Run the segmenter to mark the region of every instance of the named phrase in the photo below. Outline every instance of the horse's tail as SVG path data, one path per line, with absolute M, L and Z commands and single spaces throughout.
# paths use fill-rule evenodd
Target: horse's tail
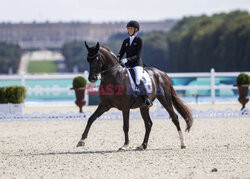
M 172 99 L 175 109 L 179 112 L 186 122 L 187 127 L 186 130 L 186 131 L 190 131 L 190 129 L 193 123 L 193 118 L 190 110 L 181 100 L 178 96 L 172 85 L 173 84 L 170 84 L 171 88 L 171 91 Z

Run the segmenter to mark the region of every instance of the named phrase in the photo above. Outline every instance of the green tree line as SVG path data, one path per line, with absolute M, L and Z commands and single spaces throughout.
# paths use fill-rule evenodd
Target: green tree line
M 213 67 L 217 71 L 245 71 L 250 69 L 250 17 L 248 12 L 240 11 L 234 11 L 227 14 L 223 13 L 214 15 L 209 17 L 209 16 L 192 17 L 184 18 L 174 26 L 168 35 L 168 46 L 169 44 L 168 56 L 170 63 L 169 67 L 175 71 L 191 72 L 208 71 Z
M 11 68 L 13 71 L 13 73 L 16 73 L 18 69 L 21 57 L 22 52 L 20 47 L 17 45 L 4 43 L 0 43 L 0 73 L 8 73 L 9 69 Z
M 248 12 L 244 11 L 232 11 L 234 12 L 216 14 L 209 16 L 204 15 L 196 17 L 185 17 L 178 22 L 169 32 L 155 32 L 148 34 L 139 34 L 144 39 L 144 44 L 142 54 L 143 61 L 146 65 L 155 67 L 167 72 L 208 72 L 212 67 L 217 71 L 249 71 L 250 67 L 250 16 Z M 79 71 L 88 70 L 88 64 L 86 60 L 86 49 L 84 46 L 83 42 L 72 42 L 64 45 L 62 52 L 64 54 L 69 71 L 73 71 L 73 66 L 78 66 Z M 103 45 L 111 49 L 117 55 L 123 39 L 127 37 L 126 29 L 124 29 L 125 33 L 114 34 L 108 41 L 108 43 L 100 43 Z

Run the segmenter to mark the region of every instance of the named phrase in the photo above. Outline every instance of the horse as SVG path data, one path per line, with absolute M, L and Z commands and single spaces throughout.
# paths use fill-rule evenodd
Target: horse
M 93 122 L 99 117 L 110 109 L 112 108 L 116 108 L 122 112 L 123 118 L 123 129 L 125 137 L 124 145 L 117 151 L 125 151 L 129 149 L 129 119 L 130 109 L 140 108 L 140 113 L 144 122 L 146 132 L 142 144 L 135 149 L 142 150 L 146 150 L 150 133 L 153 124 L 149 113 L 149 109 L 146 105 L 142 96 L 138 96 L 135 101 L 131 92 L 133 91 L 131 87 L 128 71 L 124 66 L 120 64 L 118 59 L 114 53 L 106 47 L 100 45 L 98 41 L 94 47 L 89 47 L 85 40 L 85 45 L 88 51 L 87 58 L 89 65 L 90 72 L 89 73 L 88 79 L 92 84 L 98 80 L 98 76 L 101 76 L 101 82 L 100 86 L 105 93 L 99 93 L 100 103 L 94 113 L 89 118 L 81 139 L 76 146 L 79 147 L 84 146 L 88 133 Z M 181 149 L 185 149 L 186 145 L 184 141 L 184 137 L 179 123 L 178 116 L 175 112 L 174 107 L 186 122 L 186 131 L 189 132 L 193 122 L 193 118 L 189 107 L 182 102 L 174 89 L 170 79 L 166 73 L 154 67 L 145 67 L 144 69 L 148 72 L 152 83 L 152 91 L 149 95 L 149 98 L 153 101 L 157 98 L 159 101 L 169 114 L 178 131 L 181 145 Z M 107 89 L 112 87 L 115 91 L 112 93 L 107 93 Z

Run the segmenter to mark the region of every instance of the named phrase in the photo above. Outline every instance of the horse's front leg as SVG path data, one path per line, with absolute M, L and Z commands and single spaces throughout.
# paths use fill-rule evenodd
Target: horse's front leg
M 119 149 L 118 151 L 122 151 L 122 152 L 126 151 L 129 147 L 129 138 L 128 134 L 129 130 L 129 114 L 130 110 L 128 109 L 122 111 L 123 115 L 123 129 L 125 137 L 125 141 L 124 145 L 120 148 Z
M 85 145 L 85 139 L 87 138 L 88 134 L 88 133 L 93 122 L 105 112 L 109 110 L 110 108 L 111 107 L 101 104 L 99 104 L 98 108 L 96 110 L 90 117 L 88 120 L 86 127 L 82 135 L 82 137 L 80 141 L 78 142 L 77 147 L 80 147 Z

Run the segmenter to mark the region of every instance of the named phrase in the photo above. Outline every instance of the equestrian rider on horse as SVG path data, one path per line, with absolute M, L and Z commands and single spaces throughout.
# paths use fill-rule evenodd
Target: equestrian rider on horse
M 145 100 L 146 105 L 150 108 L 153 104 L 152 101 L 149 99 L 144 82 L 144 80 L 142 80 L 143 70 L 143 65 L 141 57 L 141 54 L 143 43 L 142 39 L 137 35 L 138 30 L 139 32 L 140 27 L 139 23 L 136 21 L 131 21 L 127 23 L 127 28 L 129 36 L 128 38 L 127 38 L 123 41 L 122 46 L 119 53 L 117 57 L 122 65 L 133 69 L 135 73 L 136 84 L 140 92 L 143 96 Z M 126 53 L 126 58 L 121 59 L 125 53 Z

